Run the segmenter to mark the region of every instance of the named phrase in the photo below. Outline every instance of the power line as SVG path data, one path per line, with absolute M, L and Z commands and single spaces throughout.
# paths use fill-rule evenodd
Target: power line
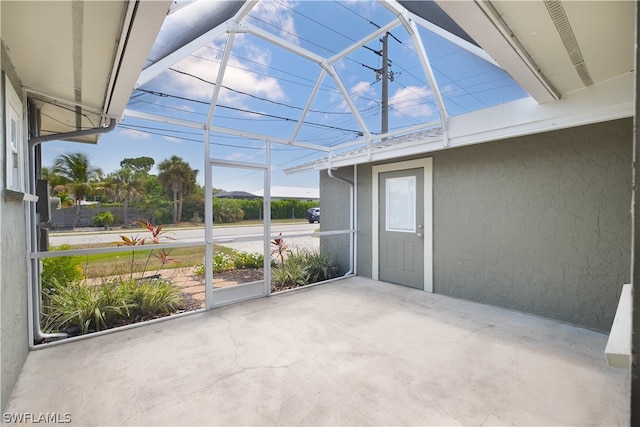
M 302 83 L 284 79 L 280 77 L 277 77 L 246 68 L 243 68 L 235 65 L 229 64 L 227 66 L 256 74 L 291 82 L 292 83 L 307 87 L 312 88 L 315 81 L 299 75 L 288 72 L 288 71 L 277 68 L 270 65 L 266 65 L 235 54 L 231 54 L 232 57 L 267 68 L 271 69 L 277 72 L 294 77 L 313 84 L 307 85 Z M 220 61 L 191 54 L 191 56 L 219 64 Z M 327 85 L 324 89 L 321 84 L 321 89 L 331 92 L 338 93 L 337 89 L 332 88 Z M 222 50 L 210 45 L 206 45 L 205 47 L 216 52 L 223 53 Z
M 153 135 L 175 138 L 185 141 L 201 143 L 205 142 L 201 139 L 187 138 L 180 136 L 169 135 L 160 132 L 174 132 L 182 134 L 195 135 L 203 135 L 202 133 L 192 132 L 186 132 L 178 130 L 174 130 L 168 129 L 151 127 L 139 125 L 132 125 L 120 124 L 119 127 Z M 238 149 L 265 150 L 262 148 L 258 148 L 238 145 L 215 142 L 211 142 L 211 145 L 228 147 Z M 293 147 L 289 146 L 284 148 L 271 148 L 271 151 L 284 151 L 305 150 L 303 147 Z M 247 140 L 246 138 L 236 137 L 238 139 Z
M 271 103 L 277 105 L 298 110 L 303 112 L 304 108 L 272 100 L 255 95 L 229 87 L 225 85 L 221 85 L 221 87 L 230 91 L 236 93 L 250 97 L 259 100 Z M 195 78 L 201 81 L 215 86 L 215 83 L 190 73 L 173 68 L 169 68 L 169 70 L 185 75 Z M 323 114 L 351 114 L 348 112 L 338 112 L 324 111 L 311 109 L 308 111 Z
M 297 14 L 298 14 L 322 27 L 327 29 L 353 42 L 354 42 L 358 41 L 344 34 L 308 16 L 299 11 L 294 9 L 283 3 L 277 0 L 275 0 L 275 2 Z
M 368 23 L 371 23 L 371 21 L 367 18 L 358 13 L 345 5 L 342 3 L 335 0 L 333 0 L 334 3 L 342 7 L 348 11 L 359 17 Z
M 249 14 L 248 16 L 257 21 L 261 22 L 266 25 L 274 28 L 283 33 L 288 34 L 306 42 L 323 50 L 329 52 L 333 54 L 338 53 L 331 50 L 322 45 L 319 44 L 305 38 L 303 38 L 293 33 L 282 28 L 277 27 L 274 25 L 253 15 Z
M 297 122 L 299 120 L 296 119 L 265 113 L 253 111 L 236 107 L 226 106 L 228 105 L 217 104 L 217 107 L 250 114 L 279 119 L 285 121 Z M 155 96 L 173 98 L 205 105 L 209 105 L 209 102 L 180 96 L 163 93 L 161 92 L 138 88 L 138 90 Z M 359 130 L 349 129 L 329 125 L 306 121 L 303 121 L 303 124 L 324 128 L 354 133 L 359 133 Z

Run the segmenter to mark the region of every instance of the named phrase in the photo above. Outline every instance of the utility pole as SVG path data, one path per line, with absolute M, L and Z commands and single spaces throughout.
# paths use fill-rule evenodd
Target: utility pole
M 382 86 L 382 94 L 381 129 L 382 134 L 388 133 L 388 32 L 382 37 L 382 66 L 381 70 Z
M 388 101 L 388 81 L 394 81 L 394 72 L 389 70 L 391 62 L 388 57 L 388 37 L 390 36 L 402 43 L 392 34 L 387 32 L 380 40 L 382 44 L 382 50 L 377 51 L 366 46 L 363 46 L 382 58 L 382 66 L 378 69 L 362 64 L 365 67 L 375 72 L 376 74 L 376 81 L 382 80 L 381 121 L 381 133 L 388 133 L 388 112 L 389 108 Z

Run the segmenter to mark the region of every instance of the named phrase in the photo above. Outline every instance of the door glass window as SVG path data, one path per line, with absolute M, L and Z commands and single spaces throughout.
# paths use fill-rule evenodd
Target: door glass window
M 386 231 L 405 232 L 416 232 L 415 224 L 416 202 L 416 176 L 408 176 L 404 177 L 388 178 L 385 180 L 386 194 Z

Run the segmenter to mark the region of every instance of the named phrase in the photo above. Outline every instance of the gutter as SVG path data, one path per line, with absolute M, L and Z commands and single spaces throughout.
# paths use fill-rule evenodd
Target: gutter
M 329 177 L 336 180 L 343 182 L 349 185 L 350 193 L 350 222 L 349 226 L 350 232 L 349 236 L 350 238 L 350 264 L 349 262 L 350 268 L 343 276 L 347 276 L 355 274 L 354 247 L 354 233 L 353 233 L 355 221 L 354 196 L 354 188 L 355 186 L 353 182 L 341 177 L 333 175 L 332 168 L 328 168 L 327 171 Z
M 117 125 L 117 119 L 111 118 L 108 126 L 97 128 L 75 131 L 64 133 L 33 137 L 29 141 L 29 148 L 31 149 L 37 145 L 46 142 L 56 140 L 67 140 L 79 137 L 108 133 L 115 129 Z

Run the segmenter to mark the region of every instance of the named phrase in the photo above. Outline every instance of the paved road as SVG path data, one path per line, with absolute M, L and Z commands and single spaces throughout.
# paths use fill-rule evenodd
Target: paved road
M 120 235 L 131 237 L 143 237 L 149 234 L 145 229 L 126 229 L 106 231 L 85 232 L 83 231 L 54 233 L 50 234 L 50 246 L 59 246 L 63 244 L 75 245 L 88 244 L 103 245 L 121 240 Z M 262 252 L 263 243 L 261 239 L 264 233 L 262 226 L 240 226 L 238 227 L 214 227 L 214 239 L 225 239 L 222 245 L 249 252 Z M 271 235 L 284 234 L 282 235 L 311 233 L 318 228 L 318 224 L 301 223 L 291 224 L 277 224 L 271 226 Z M 192 228 L 184 229 L 167 227 L 166 231 L 177 241 L 184 242 L 200 242 L 204 240 L 204 228 Z M 289 238 L 290 247 L 307 247 L 312 248 L 317 247 L 319 239 L 313 237 Z M 248 236 L 257 238 L 257 241 L 245 242 L 229 242 L 225 240 Z

